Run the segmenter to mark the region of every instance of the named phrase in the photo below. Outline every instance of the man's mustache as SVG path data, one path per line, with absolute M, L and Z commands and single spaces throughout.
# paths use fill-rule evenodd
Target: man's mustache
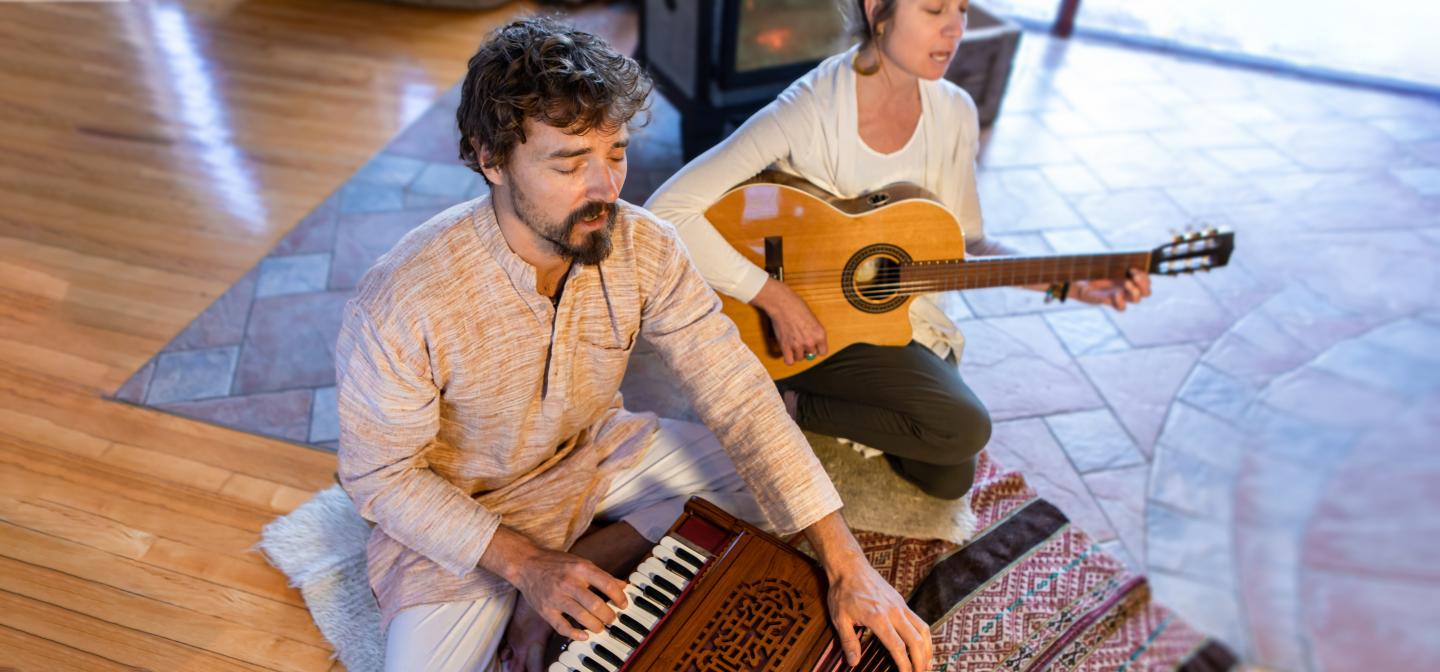
M 615 223 L 619 212 L 614 202 L 590 201 L 568 215 L 565 224 L 565 230 L 567 235 L 582 221 L 592 220 L 602 215 L 606 217 L 607 228 Z

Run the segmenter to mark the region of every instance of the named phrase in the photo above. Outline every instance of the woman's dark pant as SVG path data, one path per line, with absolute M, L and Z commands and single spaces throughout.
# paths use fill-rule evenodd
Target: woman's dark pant
M 973 483 L 976 456 L 989 440 L 992 425 L 987 410 L 963 381 L 955 366 L 914 341 L 903 347 L 858 344 L 847 347 L 811 369 L 777 382 L 780 389 L 798 391 L 797 423 L 808 431 L 849 439 L 884 452 L 897 472 L 932 496 L 950 499 L 962 497 Z

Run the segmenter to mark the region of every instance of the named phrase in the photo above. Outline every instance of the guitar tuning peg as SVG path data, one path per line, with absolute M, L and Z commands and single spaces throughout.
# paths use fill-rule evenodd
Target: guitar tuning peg
M 1186 233 L 1186 240 L 1195 240 L 1200 237 L 1200 233 L 1196 231 L 1190 231 Z
M 1177 243 L 1184 242 L 1185 238 L 1183 233 L 1175 233 L 1173 236 L 1172 242 Z
M 1209 227 L 1204 230 L 1204 235 L 1208 237 L 1212 237 L 1218 235 L 1218 230 L 1213 227 Z

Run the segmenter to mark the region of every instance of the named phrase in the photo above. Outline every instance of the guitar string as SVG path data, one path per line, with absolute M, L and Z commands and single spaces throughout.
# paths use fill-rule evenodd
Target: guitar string
M 1010 268 L 978 268 L 970 277 L 926 278 L 924 271 L 940 267 L 908 265 L 901 269 L 912 269 L 912 280 L 876 283 L 875 289 L 895 294 L 907 294 L 994 286 L 1040 284 L 1052 278 L 1066 277 L 1072 279 L 1123 278 L 1130 269 L 1148 265 L 1148 252 L 1106 254 L 1104 260 L 1096 263 L 1084 255 L 1070 255 L 1040 258 L 1028 258 Z M 803 298 L 808 295 L 818 301 L 848 300 L 843 294 L 836 296 L 835 287 L 843 280 L 845 272 L 830 269 L 786 275 L 785 284 Z M 1083 260 L 1090 261 L 1083 270 L 1076 268 Z M 1071 267 L 1063 273 L 1060 267 L 1067 264 Z
M 1131 261 L 1130 268 L 1149 268 L 1154 252 L 1142 250 L 1103 252 L 1042 256 L 1032 256 L 1020 255 L 971 259 L 948 259 L 900 264 L 900 269 L 925 270 L 934 268 L 978 274 L 982 273 L 1023 275 L 1037 265 L 1069 263 L 1072 269 L 1082 261 L 1089 262 L 1090 269 L 1099 266 L 1106 268 L 1106 273 L 1091 277 L 1117 277 L 1121 274 L 1109 269 L 1112 264 Z M 817 279 L 823 282 L 835 281 L 843 277 L 844 269 L 821 269 L 786 273 L 787 279 Z M 1167 257 L 1166 261 L 1183 261 L 1194 258 L 1213 258 L 1213 250 L 1208 248 L 1199 251 Z M 1076 279 L 1076 272 L 1065 274 L 1072 279 Z M 999 267 L 1003 264 L 1011 268 Z
M 879 282 L 856 289 L 861 293 L 885 293 L 889 294 L 900 293 L 906 294 L 958 290 L 979 289 L 1004 286 L 1037 285 L 1050 282 L 1052 278 L 1068 277 L 1071 281 L 1107 279 L 1118 280 L 1125 278 L 1124 270 L 1118 270 L 1114 273 L 1104 274 L 1049 274 L 1037 276 L 1030 274 L 1018 275 L 995 282 L 974 282 L 922 279 L 893 282 Z M 831 281 L 795 281 L 788 277 L 783 283 L 802 296 L 808 293 L 817 296 L 844 294 L 837 291 L 842 288 L 841 278 L 835 278 Z
M 936 269 L 947 272 L 976 273 L 989 273 L 996 274 L 1009 272 L 1016 267 L 1032 268 L 1036 266 L 1055 265 L 1067 262 L 1075 265 L 1085 260 L 1090 267 L 1107 266 L 1129 262 L 1149 266 L 1150 252 L 1124 252 L 1120 253 L 1102 253 L 1078 255 L 1058 255 L 1051 257 L 1034 257 L 1018 256 L 988 257 L 972 260 L 937 260 L 897 264 L 896 268 L 904 270 L 921 271 Z M 810 271 L 786 272 L 787 277 L 832 276 L 845 273 L 845 269 L 830 268 Z
M 994 282 L 949 282 L 924 279 L 893 282 L 882 282 L 854 287 L 855 293 L 863 295 L 878 296 L 992 288 L 996 287 L 1044 285 L 1055 281 L 1106 280 L 1122 280 L 1127 277 L 1122 270 L 1112 274 L 1080 274 L 1074 275 L 1016 276 Z M 843 296 L 851 292 L 842 291 L 844 284 L 838 279 L 831 282 L 795 281 L 787 278 L 784 284 L 801 296 Z
M 1122 279 L 1129 269 L 1121 266 L 1107 273 L 1048 272 L 1026 272 L 1011 274 L 1007 277 L 995 278 L 996 282 L 986 282 L 984 277 L 978 283 L 971 279 L 919 279 L 894 282 L 882 282 L 872 285 L 874 290 L 888 295 L 901 294 L 914 294 L 943 291 L 973 289 L 1001 286 L 1032 285 L 1043 284 L 1052 278 L 1067 277 L 1072 280 L 1085 279 Z M 784 284 L 791 288 L 799 297 L 823 302 L 830 301 L 850 301 L 843 292 L 838 292 L 843 276 L 832 276 L 828 282 L 823 279 L 819 280 L 795 281 L 788 275 Z

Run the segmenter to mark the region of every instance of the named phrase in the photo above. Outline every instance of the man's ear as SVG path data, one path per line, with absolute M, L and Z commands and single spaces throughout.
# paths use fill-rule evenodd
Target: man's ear
M 477 157 L 483 174 L 491 185 L 504 184 L 504 173 L 500 166 L 495 162 L 492 155 L 487 146 L 483 145 L 478 139 L 471 137 L 469 142 Z

